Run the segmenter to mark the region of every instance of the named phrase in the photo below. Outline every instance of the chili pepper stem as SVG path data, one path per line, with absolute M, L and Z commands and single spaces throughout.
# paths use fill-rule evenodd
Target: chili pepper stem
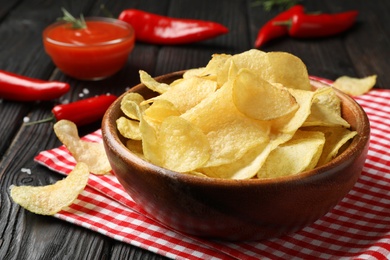
M 25 126 L 29 126 L 37 124 L 45 123 L 50 122 L 55 122 L 56 120 L 55 116 L 53 114 L 53 116 L 39 120 L 31 122 L 29 122 L 25 123 Z
M 271 24 L 281 26 L 291 27 L 292 23 L 292 21 L 290 20 L 286 20 L 288 21 L 276 21 Z

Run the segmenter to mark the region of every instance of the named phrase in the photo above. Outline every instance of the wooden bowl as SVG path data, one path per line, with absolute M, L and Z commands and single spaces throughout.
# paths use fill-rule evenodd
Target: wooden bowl
M 125 147 L 122 138 L 118 132 L 115 121 L 121 116 L 120 103 L 123 95 L 116 100 L 107 111 L 103 119 L 102 126 L 103 139 L 107 154 L 115 174 L 124 188 L 131 196 L 151 217 L 169 227 L 184 233 L 201 237 L 234 241 L 267 239 L 296 231 L 312 223 L 323 216 L 339 202 L 353 187 L 360 175 L 367 155 L 370 130 L 368 118 L 362 108 L 349 96 L 337 91 L 338 95 L 342 101 L 342 115 L 358 133 L 346 150 L 330 162 L 325 165 L 298 175 L 271 179 L 231 180 L 207 178 L 178 173 L 159 167 L 139 158 Z M 156 95 L 140 83 L 128 92 L 138 92 L 147 98 Z M 181 77 L 182 71 L 161 76 L 156 79 L 161 82 L 169 83 Z M 314 82 L 317 86 L 320 82 Z

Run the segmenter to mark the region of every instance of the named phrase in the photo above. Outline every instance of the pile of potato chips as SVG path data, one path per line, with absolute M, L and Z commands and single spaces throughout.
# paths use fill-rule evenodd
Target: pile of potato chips
M 138 93 L 127 93 L 122 100 L 121 109 L 125 115 L 117 120 L 118 131 L 128 140 L 126 144 L 129 149 L 149 162 L 174 171 L 208 177 L 234 179 L 271 178 L 297 174 L 324 164 L 333 159 L 339 152 L 357 133 L 351 130 L 348 122 L 342 118 L 340 101 L 331 86 L 312 90 L 306 66 L 298 57 L 284 52 L 272 52 L 266 53 L 255 49 L 235 55 L 214 54 L 206 67 L 189 70 L 181 78 L 169 84 L 159 83 L 144 71 L 140 71 L 141 82 L 147 87 L 161 95 L 146 100 Z

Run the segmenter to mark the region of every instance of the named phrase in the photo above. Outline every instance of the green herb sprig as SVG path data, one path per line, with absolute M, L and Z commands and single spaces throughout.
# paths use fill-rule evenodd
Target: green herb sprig
M 297 4 L 302 0 L 255 0 L 253 4 L 254 5 L 259 5 L 263 7 L 265 11 L 270 11 L 275 8 L 280 8 L 278 9 L 284 10 L 288 9 Z
M 62 8 L 62 9 L 64 16 L 60 18 L 57 19 L 60 21 L 64 21 L 71 24 L 73 26 L 70 28 L 75 29 L 82 29 L 87 28 L 87 25 L 84 18 L 83 14 L 81 14 L 79 19 L 76 18 L 64 8 Z

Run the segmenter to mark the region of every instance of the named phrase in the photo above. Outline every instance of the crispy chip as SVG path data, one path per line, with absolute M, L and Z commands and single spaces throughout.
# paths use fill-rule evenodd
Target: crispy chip
M 348 128 L 350 127 L 349 123 L 344 119 L 342 118 L 341 111 L 341 102 L 334 91 L 332 87 L 324 87 L 326 88 L 321 88 L 316 91 L 313 98 L 311 110 L 310 114 L 302 126 L 342 126 Z
M 177 172 L 189 172 L 201 167 L 210 158 L 210 145 L 205 134 L 199 129 L 182 118 L 180 117 L 172 116 L 165 119 L 162 123 L 160 129 L 157 149 L 159 150 L 161 158 L 162 166 Z
M 157 134 L 158 128 L 155 127 L 150 123 L 143 117 L 141 117 L 141 120 L 139 126 L 142 138 L 142 145 L 143 153 L 146 159 L 154 164 L 158 165 L 162 165 L 160 152 L 157 145 L 158 139 Z
M 263 143 L 255 147 L 250 150 L 243 156 L 239 159 L 230 163 L 212 167 L 202 168 L 199 170 L 205 175 L 209 177 L 217 178 L 232 179 L 249 179 L 255 176 L 262 166 L 272 149 L 271 143 Z
M 121 102 L 121 109 L 124 114 L 131 119 L 138 120 L 139 120 L 140 115 L 143 111 L 149 107 L 149 105 L 148 104 L 144 104 L 144 100 L 143 96 L 137 93 L 132 92 L 125 94 Z
M 142 145 L 142 141 L 138 140 L 134 140 L 130 139 L 126 141 L 126 147 L 131 151 L 136 154 L 141 158 L 144 158 Z
M 286 52 L 268 52 L 267 56 L 269 68 L 263 71 L 262 77 L 267 80 L 274 83 L 279 83 L 286 87 L 290 88 L 306 90 L 311 90 L 311 87 L 307 69 L 303 61 L 296 56 Z
M 91 173 L 100 175 L 109 173 L 111 171 L 111 167 L 104 149 L 103 143 L 88 142 L 81 140 L 78 134 L 78 130 L 76 125 L 72 122 L 67 120 L 60 120 L 54 124 L 54 131 L 59 139 L 66 147 L 78 163 L 79 162 L 83 162 L 88 165 L 88 167 Z
M 121 117 L 116 120 L 117 129 L 123 137 L 135 140 L 141 140 L 141 133 L 139 129 L 139 121 L 129 119 L 125 117 Z
M 335 127 L 317 126 L 315 127 L 305 127 L 304 129 L 308 131 L 318 131 L 324 133 L 326 140 L 322 153 L 317 165 L 318 166 L 325 164 L 330 161 L 337 156 L 342 146 L 352 139 L 357 133 L 356 131 L 352 131 L 343 127 L 337 126 Z
M 176 84 L 164 93 L 154 98 L 150 99 L 150 101 L 161 100 L 166 100 L 172 103 L 177 110 L 181 114 L 190 109 L 196 105 L 200 102 L 206 97 L 215 91 L 217 87 L 217 83 L 214 81 L 202 78 L 197 77 L 193 77 L 186 80 L 180 82 Z
M 202 77 L 213 80 L 217 81 L 217 78 L 219 74 L 219 72 L 223 67 L 226 62 L 231 56 L 232 55 L 226 54 L 213 54 L 211 59 L 208 63 L 207 65 L 199 76 Z
M 236 72 L 240 69 L 246 68 L 252 71 L 257 74 L 264 69 L 263 63 L 263 59 L 266 53 L 256 49 L 252 49 L 245 52 L 238 54 L 232 56 L 227 59 L 221 68 L 217 73 L 217 80 L 218 86 L 221 86 L 227 82 L 229 78 L 231 67 L 233 63 L 236 68 Z
M 292 139 L 274 149 L 267 158 L 263 166 L 258 173 L 258 178 L 273 178 L 297 174 L 307 170 L 313 169 L 316 165 L 320 157 L 325 142 L 325 138 L 323 132 L 315 132 L 298 130 L 295 134 Z
M 310 114 L 311 110 L 312 101 L 314 96 L 314 91 L 308 91 L 297 89 L 289 89 L 289 91 L 295 99 L 299 106 L 298 110 L 294 114 L 290 114 L 290 117 L 283 117 L 279 119 L 272 120 L 272 133 L 277 135 L 282 134 L 293 134 L 298 128 L 302 126 L 302 125 Z
M 287 89 L 282 86 L 277 86 L 270 83 L 257 76 L 247 69 L 241 69 L 238 73 L 233 85 L 233 101 L 239 111 L 251 118 L 259 120 L 271 120 L 285 116 L 296 111 L 299 106 L 294 98 Z
M 231 56 L 225 63 L 223 67 L 219 72 L 217 80 L 219 85 L 221 85 L 227 81 L 228 70 L 230 66 L 229 59 L 234 62 L 238 69 L 246 68 L 250 70 L 255 74 L 258 75 L 265 80 L 271 83 L 279 83 L 286 87 L 290 88 L 307 90 L 311 90 L 310 82 L 306 66 L 299 58 L 291 54 L 284 52 L 271 52 L 267 53 L 252 48 L 251 50 Z
M 194 77 L 198 77 L 202 74 L 205 69 L 205 67 L 201 67 L 199 68 L 189 69 L 184 72 L 183 75 L 183 80 L 188 79 Z
M 87 184 L 89 173 L 88 167 L 85 163 L 79 162 L 67 177 L 53 184 L 44 186 L 11 186 L 10 194 L 13 200 L 22 207 L 34 213 L 44 215 L 54 215 L 66 207 L 72 204 L 73 202 L 83 190 Z
M 207 177 L 206 175 L 198 171 L 192 171 L 188 172 L 184 172 L 184 174 L 185 174 L 201 177 Z
M 200 104 L 183 114 L 182 117 L 202 130 L 206 134 L 211 146 L 211 156 L 205 167 L 215 166 L 235 161 L 243 156 L 250 149 L 264 142 L 268 141 L 268 136 L 270 128 L 269 123 L 256 120 L 247 117 L 239 111 L 234 104 L 232 98 L 232 83 L 226 84 L 203 100 Z M 209 111 L 212 107 L 212 113 Z
M 145 86 L 153 91 L 154 91 L 161 94 L 162 93 L 166 92 L 170 87 L 168 84 L 162 83 L 157 82 L 154 78 L 149 75 L 149 74 L 142 70 L 139 71 L 140 76 L 140 80 Z
M 333 84 L 334 87 L 342 91 L 347 94 L 354 96 L 356 96 L 364 94 L 371 90 L 375 85 L 376 83 L 377 75 L 373 75 L 363 78 L 355 78 L 346 76 L 342 76 L 336 79 L 334 83 Z
M 178 116 L 181 114 L 180 113 L 174 105 L 170 101 L 162 99 L 156 99 L 158 100 L 154 100 L 152 105 L 147 109 L 146 109 L 144 113 L 144 117 L 146 117 L 150 120 L 152 120 L 155 122 L 160 123 L 166 118 L 170 116 Z

